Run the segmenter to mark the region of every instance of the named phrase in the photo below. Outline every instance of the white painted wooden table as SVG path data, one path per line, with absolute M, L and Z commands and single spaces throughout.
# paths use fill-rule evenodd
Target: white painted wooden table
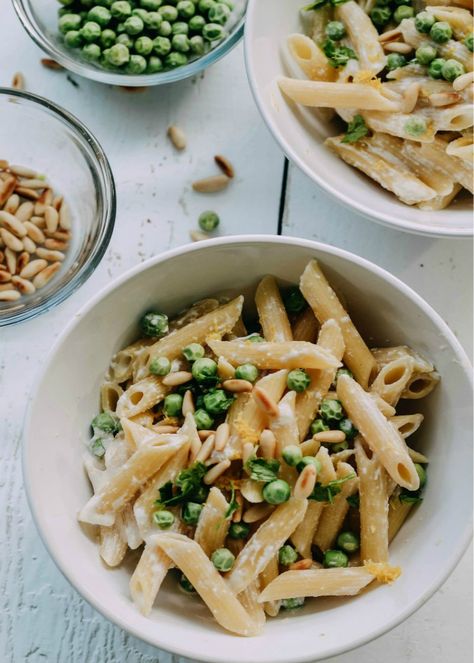
M 72 298 L 47 315 L 17 327 L 0 330 L 0 659 L 1 663 L 178 663 L 178 658 L 157 650 L 125 634 L 91 609 L 62 578 L 42 546 L 26 506 L 20 467 L 21 432 L 27 395 L 52 342 L 75 311 L 106 283 L 135 264 L 166 249 L 188 242 L 198 214 L 209 207 L 221 214 L 221 234 L 256 233 L 280 233 L 308 237 L 349 249 L 392 271 L 419 292 L 441 313 L 471 355 L 472 244 L 469 240 L 458 241 L 425 239 L 389 231 L 343 209 L 290 165 L 286 179 L 283 157 L 256 112 L 246 81 L 241 46 L 198 79 L 134 94 L 43 69 L 39 62 L 42 55 L 19 26 L 8 0 L 0 0 L 0 85 L 9 84 L 16 70 L 25 75 L 27 89 L 60 103 L 86 123 L 105 148 L 114 171 L 118 192 L 118 212 L 115 231 L 105 259 L 87 283 Z M 418 613 L 387 635 L 354 652 L 332 659 L 338 663 L 422 663 L 442 663 L 455 657 L 458 663 L 471 662 L 470 557 L 466 556 L 446 584 Z M 193 179 L 214 172 L 213 155 L 220 151 L 235 163 L 237 179 L 226 192 L 209 197 L 193 193 L 189 185 Z M 174 152 L 164 133 L 172 121 L 185 128 L 190 146 L 184 154 Z

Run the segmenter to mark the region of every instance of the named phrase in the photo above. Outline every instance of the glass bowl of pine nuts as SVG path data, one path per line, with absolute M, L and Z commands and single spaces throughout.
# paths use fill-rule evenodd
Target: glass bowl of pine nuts
M 0 142 L 2 152 L 0 156 L 0 327 L 32 318 L 62 302 L 87 280 L 99 263 L 108 245 L 114 226 L 116 207 L 115 185 L 109 163 L 99 143 L 75 117 L 46 99 L 22 91 L 0 88 Z

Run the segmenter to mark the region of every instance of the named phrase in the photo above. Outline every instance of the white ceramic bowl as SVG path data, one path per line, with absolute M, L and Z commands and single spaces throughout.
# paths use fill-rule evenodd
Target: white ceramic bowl
M 324 145 L 325 138 L 341 133 L 341 125 L 333 120 L 325 120 L 317 110 L 301 107 L 290 102 L 281 93 L 275 81 L 281 75 L 304 75 L 287 69 L 282 54 L 282 48 L 289 34 L 303 31 L 298 15 L 305 2 L 301 0 L 249 0 L 247 11 L 244 37 L 246 62 L 249 81 L 256 101 L 264 120 L 285 153 L 311 179 L 347 206 L 378 222 L 404 231 L 433 236 L 469 236 L 473 234 L 472 202 L 468 195 L 446 209 L 434 212 L 429 212 L 405 205 L 370 179 L 344 162 Z
M 175 250 L 136 267 L 98 294 L 77 314 L 54 347 L 35 390 L 26 425 L 24 443 L 24 478 L 30 506 L 44 543 L 61 571 L 82 596 L 111 621 L 153 645 L 193 659 L 223 663 L 295 663 L 329 657 L 363 644 L 398 624 L 426 601 L 452 571 L 469 541 L 471 501 L 471 392 L 469 364 L 457 340 L 438 315 L 410 289 L 387 272 L 345 251 L 304 240 L 265 236 L 246 236 L 206 241 Z M 434 361 L 443 379 L 439 388 L 417 408 L 427 416 L 417 444 L 431 459 L 425 500 L 405 525 L 391 548 L 392 562 L 404 568 L 401 578 L 392 586 L 383 586 L 351 599 L 326 599 L 309 602 L 299 613 L 268 620 L 263 636 L 248 639 L 231 636 L 216 625 L 203 604 L 177 591 L 175 580 L 165 584 L 150 619 L 140 615 L 131 603 L 127 589 L 132 566 L 107 571 L 100 562 L 96 543 L 87 537 L 75 518 L 78 510 L 90 496 L 90 488 L 82 468 L 83 443 L 89 437 L 89 423 L 97 411 L 99 384 L 112 354 L 135 337 L 139 315 L 153 305 L 170 314 L 202 297 L 223 292 L 251 295 L 261 275 L 272 273 L 284 282 L 296 282 L 308 259 L 317 256 L 329 278 L 345 295 L 353 317 L 370 343 L 391 344 L 408 343 Z

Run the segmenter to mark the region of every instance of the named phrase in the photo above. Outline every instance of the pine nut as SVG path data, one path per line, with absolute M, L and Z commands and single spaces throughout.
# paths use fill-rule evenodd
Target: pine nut
M 12 289 L 12 283 L 10 282 L 6 282 L 8 283 L 2 284 L 0 282 L 0 292 L 4 292 Z
M 33 294 L 36 290 L 35 286 L 28 280 L 22 278 L 18 276 L 13 276 L 12 281 L 20 292 L 23 294 Z
M 37 178 L 37 172 L 27 167 L 15 164 L 9 166 L 10 172 L 19 177 L 32 178 Z
M 37 274 L 33 280 L 33 285 L 38 289 L 45 286 L 51 279 L 61 266 L 61 262 L 56 262 L 51 264 L 47 267 Z
M 1 269 L 0 270 L 0 283 L 6 283 L 12 280 L 12 275 L 8 271 Z
M 54 239 L 60 240 L 66 242 L 70 239 L 71 235 L 72 234 L 68 231 L 57 231 L 53 233 L 46 232 L 47 236 Z
M 189 233 L 190 237 L 194 242 L 201 241 L 205 240 L 210 238 L 206 235 L 206 234 L 198 230 L 191 230 Z
M 5 170 L 9 168 L 9 163 L 7 160 L 1 159 L 0 160 L 0 170 Z
M 238 492 L 235 497 L 235 499 L 238 505 L 238 507 L 232 516 L 232 521 L 235 522 L 240 522 L 242 518 L 242 513 L 244 501 L 242 495 Z
M 16 252 L 9 248 L 5 248 L 5 258 L 8 270 L 11 274 L 16 274 L 17 258 Z
M 215 437 L 215 450 L 219 452 L 224 449 L 228 441 L 230 434 L 230 428 L 228 423 L 224 422 L 224 423 L 220 424 L 216 430 Z
M 198 462 L 202 462 L 202 463 L 208 459 L 212 452 L 214 447 L 215 435 L 211 434 L 205 441 L 202 445 L 196 457 L 195 461 Z
M 233 393 L 240 393 L 251 392 L 253 388 L 253 384 L 247 380 L 239 379 L 231 379 L 223 382 L 224 389 Z
M 248 509 L 244 512 L 242 519 L 244 522 L 249 524 L 261 520 L 269 515 L 273 510 L 273 506 L 269 504 L 263 503 L 253 505 Z
M 71 230 L 71 221 L 69 209 L 67 204 L 63 203 L 59 211 L 59 225 L 61 229 L 66 230 Z
M 23 238 L 23 242 L 24 248 L 28 253 L 35 253 L 37 249 L 35 243 L 27 236 Z
M 18 237 L 23 238 L 27 233 L 26 229 L 21 221 L 17 218 L 11 214 L 5 211 L 0 211 L 0 223 L 9 231 Z
M 34 214 L 38 216 L 43 216 L 45 211 L 46 206 L 44 203 L 40 202 L 36 202 L 34 208 Z
M 217 155 L 213 158 L 218 166 L 228 178 L 233 178 L 235 174 L 234 168 L 230 162 L 227 158 L 221 155 Z
M 431 105 L 435 107 L 442 107 L 453 104 L 458 102 L 462 99 L 461 95 L 455 92 L 451 93 L 445 93 L 441 93 L 433 94 L 429 95 L 428 99 Z
M 16 237 L 10 232 L 4 228 L 0 228 L 0 235 L 4 242 L 7 247 L 14 251 L 18 252 L 23 250 L 24 246 L 22 241 Z
M 306 465 L 300 474 L 295 484 L 294 489 L 294 496 L 300 498 L 308 498 L 313 491 L 316 483 L 316 478 L 317 474 L 316 469 L 314 465 Z
M 17 260 L 17 266 L 16 270 L 19 274 L 25 266 L 26 267 L 29 262 L 30 256 L 28 252 L 24 251 L 19 256 Z
M 192 187 L 195 191 L 205 193 L 212 193 L 220 191 L 226 188 L 230 182 L 230 178 L 223 174 L 219 175 L 212 176 L 193 182 Z
M 62 65 L 54 60 L 49 58 L 41 58 L 41 63 L 45 68 L 53 70 L 62 70 L 64 69 Z
M 38 179 L 21 179 L 19 183 L 21 187 L 26 187 L 32 189 L 44 189 L 47 185 L 47 184 L 44 180 Z
M 463 90 L 469 85 L 474 82 L 474 72 L 469 72 L 464 74 L 463 74 L 455 79 L 455 80 L 452 84 L 454 90 L 458 92 Z
M 235 375 L 235 369 L 232 365 L 228 360 L 221 356 L 218 358 L 217 369 L 219 377 L 223 380 L 233 379 Z
M 25 221 L 24 224 L 27 234 L 32 240 L 38 244 L 43 244 L 45 241 L 45 236 L 41 229 L 36 226 L 35 224 L 30 221 Z
M 7 290 L 3 291 L 0 291 L 0 301 L 14 301 L 18 300 L 21 296 L 20 292 L 16 290 Z
M 243 444 L 242 449 L 242 461 L 244 465 L 248 460 L 254 453 L 254 446 L 251 442 L 247 442 Z
M 167 386 L 178 386 L 192 380 L 192 373 L 185 371 L 178 371 L 173 373 L 170 373 L 163 378 L 162 383 Z
M 399 27 L 394 29 L 390 30 L 383 33 L 379 35 L 378 39 L 381 43 L 395 39 L 397 39 L 402 36 L 402 33 Z
M 20 277 L 27 279 L 31 279 L 48 266 L 47 260 L 42 259 L 36 259 L 29 262 L 20 272 Z
M 1 182 L 3 182 L 0 186 L 0 207 L 2 207 L 13 193 L 14 193 L 16 185 L 16 178 L 9 174 L 5 174 L 8 176 Z
M 12 194 L 5 203 L 4 210 L 5 211 L 11 214 L 15 214 L 15 213 L 18 208 L 20 204 L 20 199 L 18 195 L 16 194 Z
M 173 434 L 177 432 L 178 431 L 178 427 L 177 426 L 165 425 L 157 425 L 152 428 L 156 432 L 160 434 Z
M 45 248 L 53 250 L 60 250 L 64 251 L 67 247 L 67 243 L 66 242 L 50 238 L 49 238 L 44 241 L 44 244 Z
M 18 72 L 14 74 L 11 85 L 12 88 L 18 90 L 24 90 L 25 86 L 25 82 L 24 77 L 20 72 Z
M 50 205 L 45 208 L 45 215 L 46 225 L 48 232 L 54 232 L 57 230 L 59 222 L 59 215 L 56 209 Z
M 269 459 L 275 457 L 276 442 L 276 438 L 273 432 L 268 429 L 266 429 L 261 432 L 259 443 L 259 446 L 263 457 Z
M 312 559 L 305 558 L 307 559 L 302 559 L 294 563 L 289 565 L 288 569 L 291 570 L 307 570 L 311 569 L 313 563 Z
M 59 212 L 61 208 L 63 201 L 63 196 L 61 195 L 57 195 L 59 196 L 55 196 L 52 203 L 52 206 Z
M 20 195 L 28 199 L 37 201 L 40 197 L 36 190 L 32 189 L 26 187 L 16 186 L 15 191 Z
M 203 441 L 207 440 L 207 438 L 215 433 L 215 431 L 211 430 L 199 430 L 198 433 L 199 438 Z
M 43 216 L 34 216 L 30 218 L 30 222 L 34 224 L 35 226 L 39 228 L 44 229 L 46 228 L 46 222 Z
M 337 444 L 345 441 L 346 437 L 345 433 L 343 431 L 335 430 L 328 431 L 324 431 L 317 433 L 313 435 L 313 439 L 320 442 L 325 443 L 333 443 Z
M 413 49 L 410 45 L 403 42 L 386 42 L 382 44 L 385 51 L 397 53 L 402 54 L 406 54 L 410 53 Z
M 65 254 L 59 251 L 54 251 L 42 248 L 37 248 L 36 252 L 39 258 L 43 258 L 51 262 L 54 261 L 63 261 L 65 257 Z
M 186 146 L 187 142 L 186 140 L 186 136 L 183 130 L 176 126 L 174 124 L 168 128 L 167 133 L 169 138 L 174 146 L 178 150 L 184 150 Z
M 195 411 L 194 401 L 192 392 L 188 389 L 185 393 L 183 398 L 182 411 L 183 416 L 186 416 L 188 413 L 193 414 Z
M 44 207 L 51 206 L 53 199 L 53 193 L 51 189 L 47 187 L 39 197 L 37 201 L 44 205 Z
M 272 417 L 276 417 L 279 413 L 278 406 L 274 399 L 268 396 L 268 395 L 264 390 L 259 387 L 254 387 L 253 394 L 257 403 L 262 410 L 267 414 Z
M 203 482 L 207 485 L 213 484 L 216 480 L 218 478 L 229 468 L 231 464 L 230 460 L 226 459 L 218 463 L 207 472 L 203 478 Z
M 15 214 L 16 218 L 23 222 L 30 220 L 33 215 L 34 211 L 34 204 L 30 201 L 26 201 L 19 206 Z

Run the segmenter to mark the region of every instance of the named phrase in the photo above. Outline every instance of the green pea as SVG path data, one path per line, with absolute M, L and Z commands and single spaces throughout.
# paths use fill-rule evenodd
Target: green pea
M 172 26 L 170 22 L 162 19 L 162 21 L 158 28 L 159 35 L 163 37 L 168 37 L 172 32 Z
M 306 390 L 309 386 L 311 382 L 311 378 L 304 369 L 294 369 L 289 372 L 287 378 L 287 385 L 288 389 L 300 393 Z
M 415 468 L 419 477 L 420 481 L 419 489 L 421 489 L 425 487 L 427 480 L 427 476 L 426 472 L 424 468 L 421 464 L 415 463 Z
M 90 443 L 89 448 L 92 454 L 101 459 L 105 454 L 106 450 L 103 442 L 104 442 L 103 438 L 93 438 Z
M 435 58 L 430 64 L 428 68 L 428 72 L 429 76 L 435 79 L 442 79 L 442 69 L 445 62 L 445 58 Z
M 141 18 L 137 16 L 129 16 L 124 23 L 124 28 L 126 33 L 133 36 L 138 34 L 144 30 L 144 24 Z
M 444 43 L 450 40 L 452 36 L 452 30 L 448 22 L 440 21 L 434 23 L 430 30 L 430 36 L 432 40 L 436 43 Z
M 339 430 L 345 433 L 347 440 L 353 440 L 358 433 L 358 431 L 351 420 L 348 418 L 344 418 L 339 421 Z
M 312 465 L 316 468 L 316 472 L 319 473 L 321 469 L 321 464 L 319 460 L 313 456 L 304 456 L 298 463 L 296 467 L 299 472 L 300 472 L 308 465 Z
M 422 117 L 413 116 L 405 122 L 404 127 L 403 127 L 406 133 L 415 138 L 416 138 L 422 135 L 426 132 L 427 128 L 426 120 Z
M 132 13 L 132 8 L 130 3 L 126 0 L 118 0 L 112 3 L 110 9 L 112 16 L 119 20 L 124 20 L 129 17 Z
M 245 340 L 252 343 L 260 343 L 265 342 L 265 340 L 260 334 L 256 333 L 249 335 Z
M 314 435 L 318 433 L 323 432 L 330 430 L 329 426 L 328 426 L 322 419 L 318 418 L 311 423 L 310 429 L 311 435 Z
M 101 55 L 101 49 L 99 45 L 94 43 L 90 43 L 82 46 L 82 53 L 85 59 L 92 62 L 100 60 Z
M 89 11 L 87 16 L 88 20 L 98 23 L 102 27 L 106 27 L 111 19 L 111 12 L 105 7 L 99 6 L 95 6 Z
M 396 53 L 390 53 L 387 57 L 387 61 L 386 66 L 389 71 L 392 71 L 398 68 L 405 66 L 407 63 L 406 59 L 403 55 Z
M 215 5 L 216 4 L 216 0 L 199 0 L 198 5 L 199 12 L 202 14 L 207 14 L 211 7 Z
M 374 7 L 370 13 L 370 17 L 374 25 L 378 28 L 382 28 L 389 23 L 392 13 L 389 7 Z
M 82 39 L 80 31 L 76 30 L 72 30 L 67 32 L 64 36 L 64 40 L 65 44 L 69 47 L 74 48 L 80 47 L 82 43 Z
M 216 23 L 208 23 L 203 26 L 202 35 L 204 39 L 211 42 L 215 41 L 222 40 L 226 34 L 224 28 L 220 25 Z
M 331 444 L 330 449 L 332 453 L 339 453 L 339 452 L 347 450 L 349 446 L 349 444 L 347 440 L 343 441 L 343 442 L 335 444 Z
M 201 213 L 198 219 L 198 223 L 200 228 L 206 232 L 211 232 L 215 230 L 218 226 L 220 222 L 219 216 L 215 212 L 208 210 Z M 202 38 L 199 39 L 202 41 Z
M 193 416 L 198 430 L 207 430 L 211 429 L 214 423 L 213 418 L 209 415 L 207 411 L 203 409 L 199 409 L 195 411 Z
M 257 367 L 251 363 L 247 363 L 238 366 L 235 371 L 235 378 L 245 380 L 249 382 L 254 383 L 257 379 L 259 375 L 259 371 Z
M 149 369 L 150 373 L 154 375 L 163 376 L 167 375 L 171 369 L 171 364 L 170 360 L 166 357 L 156 357 L 150 362 Z
M 177 21 L 178 16 L 178 12 L 176 8 L 170 5 L 163 5 L 158 10 L 164 20 L 171 22 Z
M 179 585 L 182 590 L 187 593 L 195 593 L 196 590 L 195 590 L 193 586 L 184 574 L 182 574 L 179 580 Z
M 139 75 L 145 72 L 147 66 L 147 62 L 145 58 L 141 55 L 132 54 L 128 63 L 127 64 L 125 69 L 127 73 L 135 75 Z
M 103 48 L 109 48 L 115 43 L 116 39 L 116 34 L 113 30 L 109 29 L 106 29 L 102 31 L 100 38 L 100 43 Z
M 153 40 L 153 48 L 155 53 L 160 56 L 164 56 L 168 54 L 171 50 L 171 41 L 167 37 L 163 37 L 159 36 Z
M 380 7 L 387 7 L 391 4 L 391 0 L 376 0 L 375 5 L 375 6 Z
M 330 39 L 337 41 L 341 40 L 346 34 L 346 30 L 344 24 L 340 21 L 329 21 L 326 26 L 325 31 L 326 36 Z
M 265 501 L 270 504 L 277 505 L 285 502 L 289 500 L 291 493 L 290 485 L 285 481 L 281 479 L 277 479 L 265 484 L 262 494 Z
M 226 5 L 230 10 L 233 10 L 235 6 L 233 1 L 231 0 L 220 0 L 221 3 Z
M 138 16 L 144 23 L 145 25 L 149 14 L 148 11 L 142 8 L 136 8 L 132 10 L 132 15 L 134 16 Z
M 148 12 L 146 17 L 141 17 L 146 27 L 151 30 L 158 30 L 163 22 L 163 18 L 159 12 Z
M 92 420 L 91 425 L 93 429 L 98 429 L 106 433 L 116 435 L 121 429 L 120 421 L 118 417 L 111 412 L 103 412 L 98 415 Z
M 185 347 L 182 351 L 183 356 L 189 361 L 196 361 L 196 360 L 204 357 L 205 353 L 205 349 L 201 344 L 197 343 L 192 343 Z
M 235 560 L 235 556 L 229 549 L 225 548 L 219 548 L 213 552 L 211 556 L 211 560 L 214 566 L 217 570 L 222 572 L 226 572 L 230 571 L 234 564 Z
M 432 27 L 436 21 L 435 17 L 431 13 L 424 11 L 418 13 L 415 17 L 415 26 L 418 32 L 425 34 L 429 34 Z
M 437 55 L 437 52 L 435 48 L 429 44 L 422 44 L 416 51 L 416 59 L 419 64 L 424 65 L 428 65 L 431 61 L 435 59 Z
M 224 414 L 230 407 L 234 400 L 233 396 L 229 398 L 224 390 L 221 389 L 217 389 L 204 395 L 203 400 L 204 407 L 209 414 L 216 415 Z
M 231 523 L 228 533 L 229 537 L 233 539 L 245 539 L 248 535 L 250 531 L 250 525 L 243 522 L 237 523 Z
M 466 47 L 472 52 L 474 51 L 474 36 L 472 32 L 471 34 L 467 35 L 464 40 L 463 42 Z
M 115 66 L 120 66 L 127 63 L 130 59 L 130 55 L 128 47 L 125 44 L 117 43 L 108 50 L 107 57 L 107 61 L 111 64 Z
M 298 313 L 307 307 L 307 303 L 298 286 L 293 286 L 284 291 L 283 296 L 283 300 L 286 310 L 290 313 Z
M 180 0 L 176 6 L 179 15 L 183 18 L 188 19 L 194 16 L 195 12 L 195 7 L 194 3 L 190 0 Z
M 99 40 L 101 33 L 101 28 L 97 23 L 89 21 L 84 24 L 80 31 L 82 37 L 85 42 L 91 43 Z
M 158 510 L 153 515 L 153 519 L 156 525 L 161 529 L 169 529 L 173 524 L 175 520 L 173 513 L 167 510 Z
M 226 23 L 230 15 L 230 9 L 225 4 L 218 2 L 209 9 L 208 17 L 210 22 L 222 25 Z
M 134 45 L 133 39 L 128 34 L 124 33 L 121 34 L 116 37 L 116 43 L 125 45 L 130 51 Z
M 401 5 L 393 12 L 393 17 L 396 23 L 400 23 L 402 20 L 414 17 L 414 10 L 411 6 Z
M 285 545 L 280 548 L 278 556 L 279 563 L 285 566 L 288 566 L 296 561 L 298 557 L 296 550 L 290 545 Z
M 194 15 L 189 21 L 188 26 L 189 24 L 189 29 L 194 32 L 202 32 L 202 30 L 205 24 L 205 18 L 200 15 Z
M 337 546 L 345 552 L 352 553 L 357 551 L 360 546 L 360 542 L 359 537 L 350 531 L 346 531 L 339 534 L 337 538 Z
M 305 597 L 296 597 L 298 598 L 283 599 L 281 602 L 281 607 L 286 610 L 292 610 L 300 608 L 304 605 L 305 601 Z
M 320 409 L 320 414 L 326 423 L 342 420 L 343 416 L 343 410 L 342 405 L 340 401 L 335 399 L 324 399 L 321 404 Z
M 163 336 L 164 334 L 168 333 L 169 328 L 168 323 L 168 318 L 165 314 L 153 311 L 150 311 L 143 315 L 140 321 L 140 327 L 142 331 L 146 336 L 155 337 Z
M 173 51 L 167 55 L 165 59 L 165 63 L 167 67 L 171 68 L 175 68 L 186 65 L 188 62 L 188 58 L 185 54 L 180 52 Z
M 171 417 L 175 417 L 180 416 L 182 412 L 183 396 L 177 393 L 173 393 L 166 396 L 164 400 L 163 411 L 165 415 Z
M 347 556 L 344 552 L 337 550 L 328 550 L 324 553 L 323 564 L 324 568 L 332 568 L 347 567 L 349 561 Z
M 147 68 L 146 73 L 151 74 L 157 73 L 162 71 L 163 69 L 163 65 L 162 61 L 159 57 L 155 56 L 150 56 L 148 60 Z
M 288 465 L 292 467 L 296 467 L 300 463 L 303 458 L 301 448 L 297 445 L 287 445 L 282 451 L 282 455 L 283 459 Z
M 211 359 L 207 358 L 202 358 L 197 360 L 193 363 L 192 370 L 192 374 L 194 378 L 197 382 L 206 382 L 215 378 L 217 374 L 217 365 L 215 361 Z
M 157 11 L 161 5 L 162 4 L 162 0 L 140 0 L 140 5 L 146 10 L 153 11 Z
M 185 34 L 177 34 L 173 36 L 171 43 L 174 50 L 179 53 L 184 53 L 189 52 L 190 48 L 189 41 Z
M 201 504 L 193 502 L 188 502 L 183 505 L 181 515 L 184 522 L 189 525 L 197 525 L 203 506 Z
M 147 56 L 152 52 L 153 48 L 153 40 L 147 36 L 140 36 L 135 42 L 134 46 L 136 53 L 143 56 Z
M 465 68 L 461 63 L 454 59 L 449 59 L 442 65 L 442 75 L 445 80 L 449 82 L 453 82 L 457 78 L 465 73 Z
M 351 378 L 353 378 L 353 374 L 352 373 L 349 369 L 345 368 L 339 368 L 336 373 L 335 382 L 337 383 L 338 378 L 342 376 L 343 375 L 345 375 Z
M 172 24 L 172 34 L 175 35 L 181 34 L 182 35 L 187 35 L 189 31 L 189 27 L 187 23 L 180 21 L 178 21 Z
M 80 15 L 76 14 L 67 13 L 60 17 L 59 22 L 58 20 L 59 31 L 64 34 L 72 30 L 77 31 L 80 27 L 82 21 Z
M 125 27 L 123 22 L 119 22 L 116 26 L 116 32 L 119 34 L 125 33 Z

